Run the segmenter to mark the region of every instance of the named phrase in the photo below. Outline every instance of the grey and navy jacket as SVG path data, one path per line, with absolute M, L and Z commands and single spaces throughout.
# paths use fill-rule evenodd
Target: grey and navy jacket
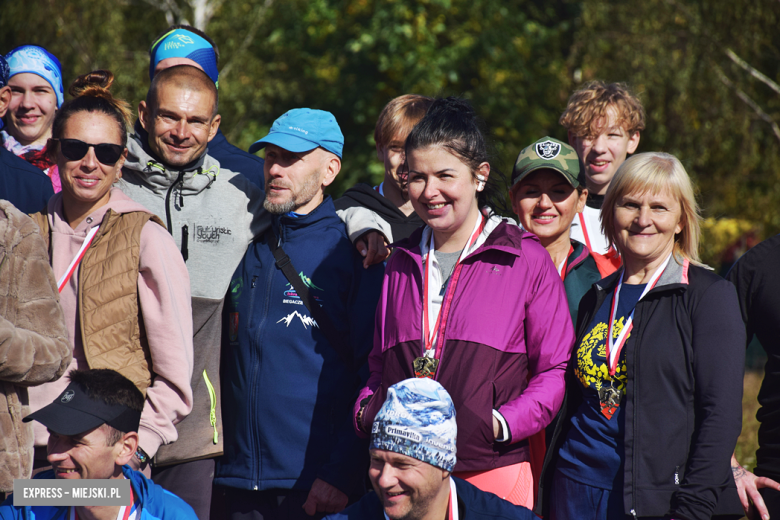
M 320 478 L 351 496 L 361 486 L 367 465 L 368 444 L 356 437 L 351 424 L 351 406 L 367 375 L 365 367 L 357 373 L 350 371 L 275 262 L 265 237 L 259 237 L 250 247 L 235 273 L 225 307 L 228 328 L 223 349 L 223 416 L 225 428 L 225 455 L 218 460 L 215 484 L 242 489 L 310 489 L 314 479 Z M 332 199 L 327 195 L 321 205 L 305 216 L 273 216 L 273 225 L 278 241 L 314 298 L 328 315 L 338 335 L 352 353 L 355 366 L 364 366 L 372 346 L 374 316 L 382 284 L 383 264 L 364 269 L 361 257 L 349 241 L 345 227 L 336 214 Z
M 668 263 L 656 286 L 636 305 L 632 331 L 625 344 L 627 373 L 626 395 L 620 406 L 625 407 L 624 472 L 623 502 L 626 515 L 637 517 L 660 517 L 690 520 L 708 519 L 714 515 L 736 515 L 740 517 L 743 513 L 730 467 L 730 458 L 741 430 L 745 332 L 734 286 L 714 273 L 680 259 Z M 568 368 L 566 397 L 545 460 L 536 512 L 548 513 L 550 488 L 558 452 L 571 425 L 571 418 L 582 402 L 582 387 L 573 374 L 577 356 L 573 355 Z M 595 284 L 581 301 L 578 314 L 576 350 L 596 313 L 623 273 L 622 269 Z
M 178 441 L 160 448 L 155 459 L 156 464 L 163 465 L 216 456 L 223 452 L 223 443 L 220 403 L 220 380 L 219 375 L 223 301 L 233 274 L 253 237 L 267 229 L 270 217 L 262 208 L 264 193 L 242 175 L 221 167 L 219 163 L 206 154 L 192 164 L 180 169 L 172 169 L 153 156 L 148 148 L 146 132 L 136 124 L 136 131 L 128 140 L 128 157 L 123 168 L 123 177 L 118 185 L 123 192 L 158 216 L 166 225 L 183 255 L 189 272 L 192 294 L 194 365 L 192 384 L 194 404 L 192 412 L 177 425 Z

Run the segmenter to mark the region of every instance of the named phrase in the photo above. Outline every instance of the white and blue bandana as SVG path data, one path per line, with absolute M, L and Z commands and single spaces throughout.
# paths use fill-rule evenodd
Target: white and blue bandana
M 17 74 L 24 73 L 33 73 L 45 79 L 52 87 L 56 95 L 58 109 L 64 101 L 64 95 L 61 66 L 59 60 L 53 55 L 41 47 L 30 45 L 26 45 L 18 47 L 10 52 L 5 56 L 9 69 L 8 79 Z

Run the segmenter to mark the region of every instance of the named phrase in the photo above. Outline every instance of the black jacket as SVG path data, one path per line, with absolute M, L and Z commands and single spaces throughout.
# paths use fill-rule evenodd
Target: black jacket
M 394 243 L 407 238 L 417 229 L 425 224 L 415 212 L 407 216 L 388 200 L 368 184 L 360 183 L 349 189 L 334 203 L 337 211 L 344 210 L 357 206 L 364 207 L 374 212 L 388 223 L 392 230 Z
M 776 480 L 780 479 L 780 386 L 780 268 L 780 235 L 775 235 L 762 242 L 743 255 L 732 268 L 727 277 L 736 287 L 749 343 L 755 334 L 768 356 L 764 369 L 764 376 L 758 398 L 761 407 L 755 416 L 759 420 L 758 440 L 759 448 L 756 453 L 757 463 L 754 473 L 763 476 L 767 476 Z
M 626 395 L 621 405 L 625 407 L 625 456 L 623 497 L 625 513 L 637 517 L 649 516 L 693 520 L 709 518 L 713 515 L 743 515 L 730 467 L 730 458 L 741 430 L 741 404 L 745 335 L 734 286 L 706 269 L 672 260 L 653 289 L 637 305 L 634 316 L 634 328 L 625 346 L 627 371 Z M 550 448 L 546 455 L 537 509 L 548 511 L 549 492 L 558 452 L 567 434 L 571 419 L 581 402 L 581 388 L 573 374 L 576 359 L 574 355 L 567 371 L 567 391 Z M 576 349 L 585 334 L 593 317 L 622 274 L 622 269 L 597 283 L 583 298 L 579 308 Z

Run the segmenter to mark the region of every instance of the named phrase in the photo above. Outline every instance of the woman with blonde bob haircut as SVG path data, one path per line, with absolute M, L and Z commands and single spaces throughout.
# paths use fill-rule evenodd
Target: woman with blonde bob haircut
M 696 202 L 692 183 L 681 162 L 672 155 L 660 152 L 648 152 L 631 157 L 621 167 L 612 182 L 604 200 L 604 208 L 612 208 L 621 197 L 628 193 L 647 193 L 658 194 L 667 189 L 671 196 L 679 202 L 681 211 L 682 230 L 675 238 L 674 245 L 675 257 L 683 257 L 697 265 L 702 265 L 698 254 L 700 235 L 700 219 L 699 208 Z M 602 230 L 610 243 L 619 249 L 616 233 L 614 229 L 614 212 L 602 211 Z
M 679 160 L 665 153 L 641 153 L 627 160 L 618 170 L 607 191 L 602 209 L 602 222 L 604 234 L 622 255 L 623 268 L 595 284 L 580 302 L 576 330 L 578 339 L 567 372 L 567 388 L 562 418 L 557 424 L 545 465 L 540 495 L 545 519 L 561 519 L 682 518 L 740 517 L 743 513 L 730 468 L 730 458 L 741 429 L 741 397 L 745 334 L 734 286 L 701 265 L 698 254 L 699 216 L 691 181 Z

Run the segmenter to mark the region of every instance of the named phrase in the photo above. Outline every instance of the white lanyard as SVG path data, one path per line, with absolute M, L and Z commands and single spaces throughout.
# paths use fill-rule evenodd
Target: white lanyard
M 620 274 L 618 284 L 614 293 L 608 325 L 607 336 L 607 351 L 608 367 L 610 376 L 615 376 L 618 359 L 621 352 L 633 325 L 633 318 L 636 305 L 635 306 L 617 338 L 617 348 L 614 347 L 613 335 L 612 331 L 617 312 L 620 292 L 622 285 L 622 280 L 626 270 L 622 270 Z M 642 300 L 647 293 L 654 288 L 660 278 L 671 258 L 671 253 L 655 272 L 643 291 L 637 303 Z
M 58 282 L 58 292 L 61 292 L 71 277 L 76 268 L 82 259 L 86 251 L 91 244 L 100 226 L 95 226 L 90 230 L 76 255 L 63 275 Z

